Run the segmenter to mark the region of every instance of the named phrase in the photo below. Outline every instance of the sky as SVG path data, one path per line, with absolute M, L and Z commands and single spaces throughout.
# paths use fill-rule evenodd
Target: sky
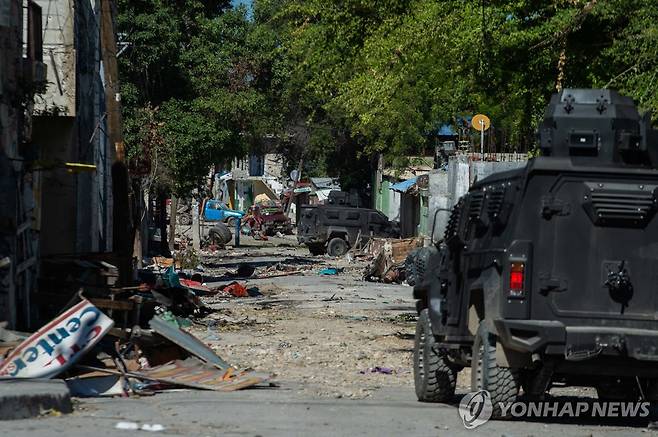
M 231 0 L 232 5 L 235 6 L 241 5 L 243 4 L 248 6 L 249 8 L 254 0 Z

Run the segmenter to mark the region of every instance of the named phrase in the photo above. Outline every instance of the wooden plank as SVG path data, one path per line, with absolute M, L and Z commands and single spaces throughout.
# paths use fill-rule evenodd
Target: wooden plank
M 135 307 L 133 302 L 94 298 L 87 299 L 94 305 L 99 308 L 115 310 L 124 311 L 130 311 Z

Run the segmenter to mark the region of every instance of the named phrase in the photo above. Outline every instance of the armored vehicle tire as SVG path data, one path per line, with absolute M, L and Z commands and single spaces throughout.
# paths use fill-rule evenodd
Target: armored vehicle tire
M 311 255 L 312 255 L 316 256 L 325 254 L 326 252 L 324 245 L 320 244 L 313 244 L 307 246 Z
M 327 252 L 330 256 L 334 257 L 338 257 L 342 256 L 346 254 L 349 248 L 347 242 L 343 239 L 339 237 L 335 237 L 329 241 L 327 248 Z
M 419 401 L 426 402 L 448 402 L 454 397 L 457 375 L 456 367 L 450 365 L 446 357 L 437 352 L 434 346 L 436 342 L 431 330 L 428 309 L 423 309 L 420 313 L 416 327 L 413 359 L 414 363 L 414 382 L 416 394 Z
M 474 392 L 484 390 L 489 392 L 493 408 L 492 418 L 503 418 L 502 412 L 499 403 L 508 403 L 516 401 L 519 393 L 520 381 L 518 370 L 499 366 L 496 360 L 496 349 L 501 346 L 497 344 L 495 335 L 489 332 L 484 322 L 480 322 L 474 341 L 472 353 L 471 376 L 471 390 Z
M 415 266 L 416 262 L 416 258 L 420 249 L 414 249 L 408 254 L 404 264 L 405 268 L 405 274 L 408 285 L 412 286 L 416 285 L 417 281 L 417 276 Z
M 210 241 L 215 244 L 223 245 L 231 241 L 232 235 L 228 227 L 222 223 L 218 223 L 210 229 L 209 232 Z

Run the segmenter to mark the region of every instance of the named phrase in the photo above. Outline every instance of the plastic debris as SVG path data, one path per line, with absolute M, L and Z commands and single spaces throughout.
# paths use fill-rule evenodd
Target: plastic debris
M 359 373 L 364 374 L 372 373 L 376 373 L 390 375 L 396 373 L 394 369 L 386 367 L 381 367 L 377 366 L 375 367 L 369 368 L 365 370 L 360 371 Z
M 343 270 L 342 268 L 338 268 L 330 267 L 331 268 L 327 268 L 320 270 L 318 274 L 321 275 L 336 275 L 342 272 Z

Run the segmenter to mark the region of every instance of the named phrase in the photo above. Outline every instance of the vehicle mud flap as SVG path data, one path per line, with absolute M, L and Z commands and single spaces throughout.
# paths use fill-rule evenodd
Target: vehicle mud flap
M 492 267 L 483 272 L 480 283 L 477 288 L 472 288 L 472 290 L 479 288 L 483 290 L 484 318 L 486 329 L 490 332 L 498 334 L 492 318 L 489 315 L 501 314 L 502 309 L 501 306 L 501 283 L 500 274 Z

